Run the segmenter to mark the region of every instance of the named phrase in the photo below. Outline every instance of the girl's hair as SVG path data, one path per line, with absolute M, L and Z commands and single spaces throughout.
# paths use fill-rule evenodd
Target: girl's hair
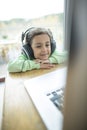
M 26 33 L 25 42 L 26 44 L 30 44 L 31 45 L 32 44 L 32 40 L 36 35 L 47 34 L 49 36 L 51 44 L 53 41 L 53 36 L 51 31 L 50 30 L 50 29 L 43 28 L 39 27 L 34 27 L 32 28 Z

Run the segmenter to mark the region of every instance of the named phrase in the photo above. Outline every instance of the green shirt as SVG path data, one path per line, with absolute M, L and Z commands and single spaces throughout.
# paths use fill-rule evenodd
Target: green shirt
M 20 54 L 19 57 L 14 60 L 9 62 L 8 65 L 8 71 L 11 72 L 23 72 L 34 69 L 40 69 L 40 63 L 37 63 L 33 60 L 31 60 L 24 55 L 25 54 Z M 67 52 L 63 52 L 59 53 L 56 49 L 49 58 L 50 63 L 60 64 L 61 63 L 65 62 L 67 59 Z

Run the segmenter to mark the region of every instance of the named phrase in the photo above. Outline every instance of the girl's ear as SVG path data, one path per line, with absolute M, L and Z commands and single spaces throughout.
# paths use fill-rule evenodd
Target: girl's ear
M 33 51 L 30 45 L 28 44 L 26 44 L 22 46 L 21 53 L 26 55 L 26 57 L 32 60 L 33 59 L 35 59 Z

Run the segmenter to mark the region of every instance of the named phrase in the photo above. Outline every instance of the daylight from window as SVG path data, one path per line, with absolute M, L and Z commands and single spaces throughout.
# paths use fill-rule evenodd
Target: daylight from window
M 39 17 L 50 14 L 55 14 L 60 13 L 64 11 L 64 0 L 43 0 L 45 1 L 37 0 L 21 0 L 23 1 L 19 0 L 1 0 L 0 3 L 0 20 L 9 20 L 13 18 L 21 18 L 30 19 Z
M 7 68 L 6 68 L 8 61 L 12 59 L 17 57 L 20 52 L 21 44 L 21 34 L 30 27 L 35 26 L 47 27 L 47 28 L 51 29 L 52 32 L 55 40 L 56 40 L 57 46 L 59 50 L 62 50 L 63 46 L 63 42 L 64 34 L 63 35 L 64 23 L 64 0 L 43 0 L 45 1 L 37 0 L 15 0 L 1 0 L 0 3 L 0 75 L 2 75 L 6 74 Z

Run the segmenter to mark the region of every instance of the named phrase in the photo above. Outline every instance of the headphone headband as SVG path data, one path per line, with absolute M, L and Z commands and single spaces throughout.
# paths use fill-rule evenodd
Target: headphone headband
M 25 34 L 30 31 L 30 30 L 35 28 L 36 27 L 32 27 L 28 29 L 24 32 L 22 32 L 22 34 L 21 39 L 23 45 L 25 43 L 23 43 L 25 36 Z

